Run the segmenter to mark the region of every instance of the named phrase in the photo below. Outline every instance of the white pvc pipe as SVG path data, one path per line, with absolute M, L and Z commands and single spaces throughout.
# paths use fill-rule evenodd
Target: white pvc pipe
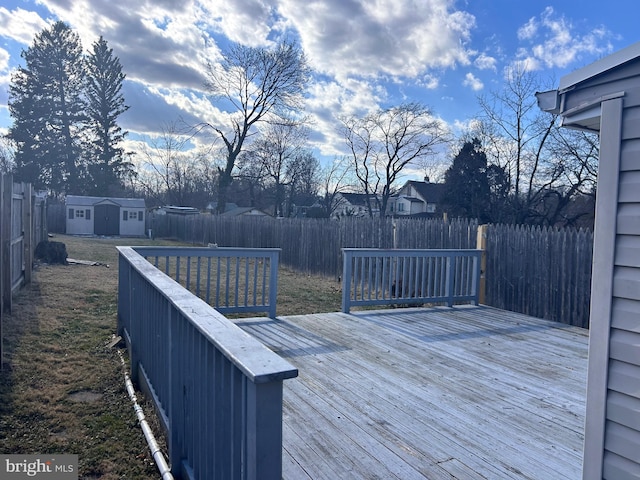
M 126 364 L 123 356 L 120 350 L 116 350 L 120 358 L 124 373 L 126 389 L 130 398 L 133 403 L 133 407 L 155 462 L 159 470 L 163 480 L 174 480 L 169 467 L 154 436 L 152 431 L 147 422 L 141 406 L 137 403 L 137 399 L 134 387 L 128 374 L 126 368 Z

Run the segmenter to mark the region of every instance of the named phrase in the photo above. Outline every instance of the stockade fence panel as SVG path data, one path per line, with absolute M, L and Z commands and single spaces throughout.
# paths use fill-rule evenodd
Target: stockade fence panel
M 31 281 L 33 259 L 35 248 L 38 242 L 47 238 L 46 213 L 46 202 L 44 198 L 34 195 L 33 190 L 30 184 L 13 182 L 13 176 L 1 174 L 0 179 L 0 365 L 2 361 L 2 317 L 5 312 L 10 313 L 12 308 L 12 298 L 15 292 L 22 286 Z
M 495 307 L 572 325 L 588 328 L 593 236 L 592 232 L 583 230 L 501 225 L 492 225 L 487 232 L 486 263 L 486 303 Z

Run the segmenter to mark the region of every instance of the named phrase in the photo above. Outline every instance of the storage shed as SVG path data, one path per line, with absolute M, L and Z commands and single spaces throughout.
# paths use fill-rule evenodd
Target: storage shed
M 623 480 L 640 478 L 640 42 L 563 77 L 557 90 L 537 94 L 542 110 L 561 115 L 563 126 L 597 132 L 600 136 L 600 152 L 596 206 L 588 372 L 583 474 L 583 479 L 608 479 Z
M 134 236 L 145 236 L 145 199 L 78 196 L 67 195 L 66 200 L 66 233 L 80 235 Z

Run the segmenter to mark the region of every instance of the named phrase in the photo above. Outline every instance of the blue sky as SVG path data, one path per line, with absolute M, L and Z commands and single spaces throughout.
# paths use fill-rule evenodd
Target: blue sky
M 65 21 L 80 34 L 85 50 L 102 34 L 119 58 L 127 75 L 124 91 L 130 109 L 121 119 L 121 125 L 130 132 L 129 148 L 138 150 L 140 139 L 151 139 L 174 121 L 223 123 L 225 114 L 212 105 L 203 92 L 204 64 L 218 60 L 225 45 L 230 41 L 256 46 L 267 45 L 283 33 L 298 38 L 315 75 L 309 87 L 306 109 L 313 122 L 310 144 L 321 157 L 330 158 L 341 153 L 344 145 L 336 131 L 336 118 L 411 101 L 423 102 L 456 133 L 478 114 L 477 97 L 501 88 L 505 68 L 520 61 L 556 84 L 561 76 L 640 40 L 637 19 L 640 8 L 635 0 L 602 2 L 597 0 L 547 2 L 512 0 L 455 1 L 447 0 L 134 0 L 126 3 L 112 0 L 4 0 L 0 9 L 0 131 L 5 131 L 11 121 L 6 105 L 11 72 L 21 61 L 20 51 L 30 45 L 35 34 L 57 19 Z

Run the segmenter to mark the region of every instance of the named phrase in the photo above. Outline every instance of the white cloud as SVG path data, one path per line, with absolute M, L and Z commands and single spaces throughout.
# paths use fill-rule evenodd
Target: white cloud
M 522 26 L 518 29 L 517 34 L 518 39 L 523 40 L 530 39 L 534 38 L 538 30 L 538 23 L 535 17 L 531 17 L 526 24 Z
M 25 10 L 20 8 L 10 11 L 4 7 L 0 7 L 0 32 L 2 32 L 2 36 L 6 37 L 25 45 L 30 44 L 35 34 L 48 26 L 48 23 L 35 12 Z
M 477 91 L 481 90 L 485 87 L 482 81 L 476 77 L 471 73 L 467 73 L 464 78 L 463 85 L 471 88 L 472 90 Z
M 577 32 L 578 28 L 563 16 L 557 14 L 552 7 L 547 7 L 537 19 L 533 18 L 518 31 L 518 38 L 529 42 L 529 46 L 520 48 L 517 58 L 518 63 L 530 70 L 559 67 L 563 68 L 579 60 L 586 55 L 590 57 L 603 55 L 611 51 L 612 47 L 608 40 L 612 34 L 603 27 L 591 28 L 585 33 Z
M 233 1 L 223 0 L 212 0 L 202 3 L 203 20 L 216 31 L 223 34 L 232 41 L 252 46 L 266 45 L 272 28 L 279 29 L 278 20 L 275 16 L 274 2 L 258 0 L 237 0 Z
M 0 48 L 0 73 L 7 72 L 9 68 L 9 61 L 10 55 L 8 51 L 2 48 Z
M 341 79 L 356 76 L 375 77 L 388 75 L 414 78 L 433 68 L 448 68 L 468 64 L 470 53 L 465 46 L 475 25 L 475 17 L 465 12 L 452 10 L 450 0 L 425 0 L 418 2 L 407 0 L 346 1 L 342 0 L 309 0 L 302 9 L 297 0 L 280 0 L 278 10 L 298 32 L 312 67 L 319 71 Z
M 481 70 L 491 70 L 496 71 L 497 59 L 482 53 L 473 62 L 476 67 Z

